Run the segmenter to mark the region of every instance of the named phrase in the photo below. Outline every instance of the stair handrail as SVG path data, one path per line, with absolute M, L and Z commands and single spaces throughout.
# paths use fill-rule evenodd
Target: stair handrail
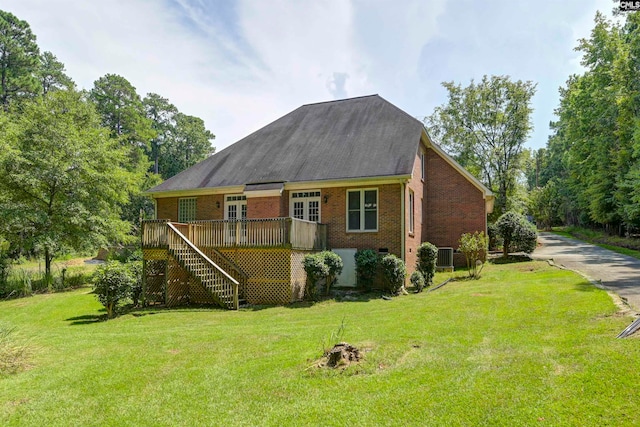
M 208 249 L 210 250 L 214 253 L 225 263 L 233 270 L 237 272 L 238 274 L 239 275 L 246 279 L 248 279 L 249 275 L 242 270 L 236 263 L 227 257 L 217 249 L 212 247 Z
M 233 286 L 234 296 L 234 303 L 236 310 L 238 307 L 238 290 L 239 282 L 231 276 L 224 270 L 215 263 L 208 257 L 190 241 L 170 222 L 166 223 L 172 231 L 173 230 L 182 240 L 186 244 L 192 249 L 208 263 L 216 269 L 220 273 L 226 277 L 231 282 Z

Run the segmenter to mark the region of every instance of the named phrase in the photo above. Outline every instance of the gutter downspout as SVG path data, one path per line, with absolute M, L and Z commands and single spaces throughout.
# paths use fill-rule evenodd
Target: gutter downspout
M 404 263 L 406 258 L 405 255 L 406 247 L 405 224 L 406 219 L 405 208 L 405 188 L 406 184 L 404 180 L 400 180 L 401 186 L 401 258 Z

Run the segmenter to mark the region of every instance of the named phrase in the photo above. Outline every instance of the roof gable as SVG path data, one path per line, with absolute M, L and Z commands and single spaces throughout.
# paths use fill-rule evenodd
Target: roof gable
M 173 191 L 275 182 L 300 182 L 382 176 L 410 175 L 423 127 L 422 123 L 377 95 L 304 105 L 232 145 L 153 188 L 149 192 Z

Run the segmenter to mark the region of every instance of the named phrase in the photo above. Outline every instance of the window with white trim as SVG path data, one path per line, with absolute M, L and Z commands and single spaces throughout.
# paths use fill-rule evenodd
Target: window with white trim
M 409 190 L 409 233 L 413 234 L 414 232 L 414 228 L 415 224 L 414 215 L 415 198 L 413 190 Z
M 360 189 L 358 190 L 347 190 L 347 231 L 377 231 L 378 227 L 378 189 Z
M 178 222 L 183 222 L 196 221 L 196 216 L 197 200 L 194 196 L 194 198 L 180 198 L 178 201 Z
M 320 191 L 304 191 L 300 192 L 290 192 L 290 216 L 294 218 L 315 222 L 320 222 L 320 198 L 321 194 Z
M 421 171 L 421 179 L 424 180 L 425 178 L 425 156 L 424 152 L 421 151 L 420 153 Z

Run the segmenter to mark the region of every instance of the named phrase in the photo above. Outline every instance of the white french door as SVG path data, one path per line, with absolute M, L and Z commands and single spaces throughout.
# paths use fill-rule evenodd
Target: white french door
M 320 222 L 321 217 L 320 212 L 320 191 L 306 191 L 302 192 L 294 192 L 290 193 L 290 216 L 294 218 L 315 222 Z
M 226 230 L 225 237 L 226 241 L 232 244 L 245 241 L 246 239 L 246 222 L 241 223 L 235 222 L 239 220 L 245 220 L 247 217 L 247 207 L 246 196 L 243 195 L 225 196 L 224 219 L 229 221 L 225 226 Z

